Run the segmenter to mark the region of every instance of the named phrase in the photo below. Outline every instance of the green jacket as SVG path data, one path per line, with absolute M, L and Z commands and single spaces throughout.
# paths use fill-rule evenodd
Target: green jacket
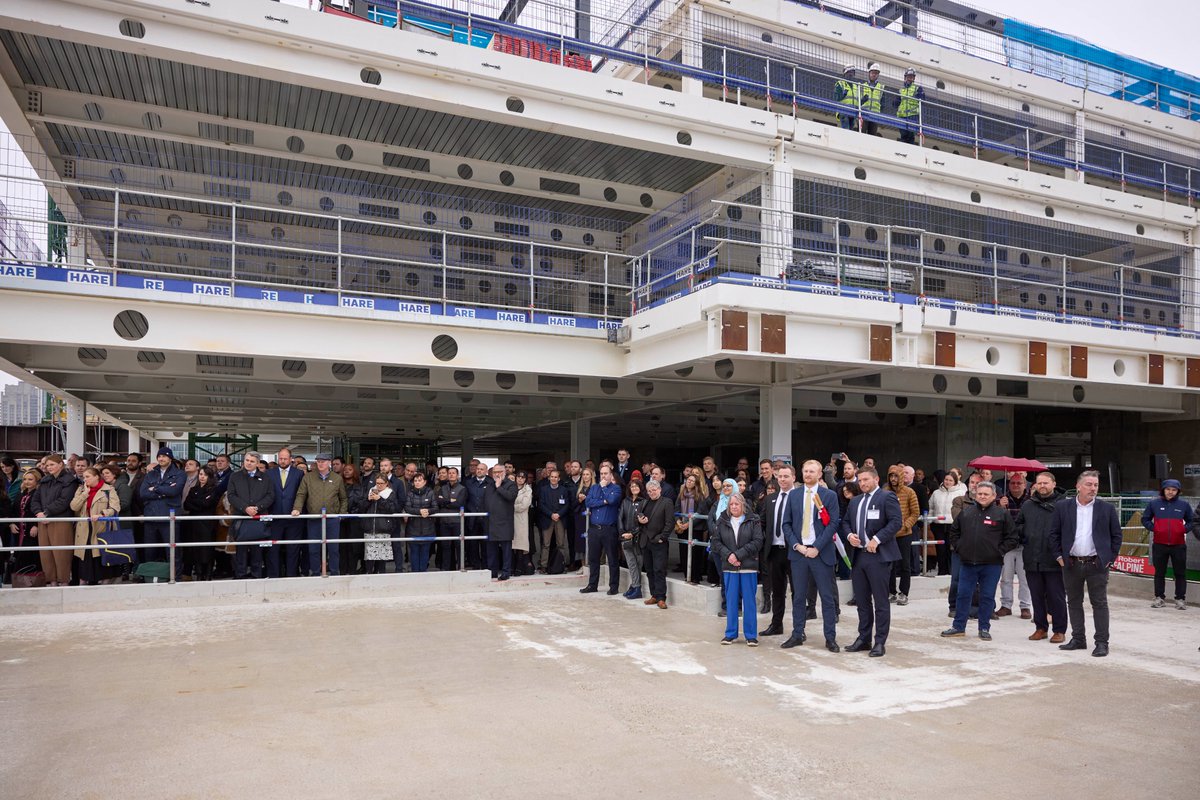
M 313 469 L 305 475 L 297 491 L 293 510 L 311 514 L 320 514 L 323 507 L 327 514 L 345 514 L 348 509 L 347 494 L 344 482 L 341 476 L 331 471 L 323 481 L 317 469 Z

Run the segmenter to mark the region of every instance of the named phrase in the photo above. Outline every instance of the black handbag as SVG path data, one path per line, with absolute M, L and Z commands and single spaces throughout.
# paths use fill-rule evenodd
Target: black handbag
M 246 518 L 237 522 L 237 528 L 234 541 L 241 542 L 263 541 L 270 538 L 268 527 L 266 523 L 258 519 Z

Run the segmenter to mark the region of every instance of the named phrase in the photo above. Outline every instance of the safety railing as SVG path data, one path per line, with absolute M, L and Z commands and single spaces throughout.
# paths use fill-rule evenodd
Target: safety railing
M 466 535 L 466 518 L 488 517 L 487 512 L 439 512 L 424 516 L 405 513 L 389 514 L 350 513 L 329 514 L 323 509 L 321 514 L 202 515 L 128 516 L 102 517 L 24 517 L 0 519 L 0 526 L 13 524 L 36 528 L 42 524 L 86 522 L 90 523 L 119 524 L 138 522 L 168 522 L 168 538 L 166 542 L 123 543 L 103 545 L 95 543 L 95 533 L 86 544 L 52 545 L 18 545 L 0 546 L 0 553 L 43 552 L 104 549 L 115 550 L 168 550 L 168 584 L 176 583 L 177 549 L 207 547 L 263 547 L 319 544 L 321 556 L 320 577 L 328 577 L 328 545 L 392 542 L 409 543 L 458 542 L 460 571 L 466 571 L 466 542 L 487 540 L 487 535 Z M 368 538 L 328 537 L 328 522 L 332 519 L 370 519 L 374 518 L 397 520 L 413 519 L 458 520 L 459 535 L 425 537 L 372 535 Z M 233 525 L 249 520 L 257 520 L 269 524 L 274 521 L 321 520 L 321 537 L 316 539 L 267 539 L 237 540 Z M 222 522 L 230 525 L 230 539 L 221 541 L 180 541 L 178 525 L 187 522 Z
M 768 241 L 763 229 L 733 225 L 727 215 L 714 214 L 633 261 L 634 288 L 630 294 L 631 315 L 723 280 L 771 288 L 931 304 L 949 300 L 957 307 L 990 313 L 1176 335 L 1193 332 L 1200 316 L 1200 283 L 1180 272 L 1115 263 L 967 237 L 954 237 L 959 253 L 948 252 L 942 234 L 905 226 L 884 225 L 786 210 L 775 210 L 728 200 L 713 200 L 717 208 L 736 207 L 741 215 L 752 210 L 781 217 L 784 243 Z M 778 274 L 764 275 L 759 258 L 779 264 Z M 851 235 L 849 226 L 875 234 L 873 239 Z M 1009 254 L 1019 250 L 1022 258 L 1009 262 Z
M 600 327 L 623 316 L 620 299 L 629 289 L 618 267 L 626 255 L 561 242 L 562 232 L 552 231 L 551 241 L 541 242 L 354 217 L 227 201 L 118 186 L 97 186 L 76 181 L 43 181 L 26 176 L 0 173 L 0 179 L 87 193 L 87 219 L 50 222 L 84 245 L 77 257 L 52 253 L 45 259 L 23 259 L 9 266 L 83 269 L 97 277 L 77 276 L 72 281 L 145 289 L 170 290 L 178 280 L 189 282 L 181 291 L 201 295 L 296 301 L 309 304 L 496 319 L 509 322 L 543 322 L 555 314 L 595 319 Z M 219 233 L 137 222 L 153 203 L 203 205 L 205 219 L 223 221 Z M 4 219 L 16 223 L 46 226 L 47 220 L 9 211 Z M 248 218 L 258 227 L 272 228 L 272 240 L 245 233 Z M 282 243 L 284 225 L 300 227 L 301 241 Z M 509 255 L 509 263 L 470 263 L 466 257 L 495 259 Z M 174 263 L 155 257 L 173 254 Z
M 848 107 L 831 99 L 837 75 L 798 61 L 793 53 L 763 45 L 743 46 L 713 40 L 710 35 L 688 36 L 686 25 L 656 20 L 651 28 L 640 21 L 576 12 L 606 26 L 629 25 L 629 31 L 610 45 L 569 37 L 562 29 L 555 33 L 488 17 L 489 8 L 475 9 L 470 1 L 465 11 L 431 2 L 401 2 L 404 13 L 430 17 L 477 32 L 510 35 L 540 42 L 560 52 L 596 57 L 595 72 L 604 64 L 621 64 L 635 70 L 619 76 L 650 82 L 655 73 L 681 81 L 689 78 L 718 91 L 725 100 L 741 104 L 758 102 L 769 112 L 798 114 L 801 107 L 832 115 L 845 114 Z M 1155 146 L 1163 156 L 1137 152 L 1132 145 L 1113 146 L 1089 141 L 1086 130 L 1075 131 L 1073 112 L 1071 124 L 1031 124 L 1015 117 L 1036 118 L 1032 110 L 1008 117 L 981 109 L 978 100 L 965 98 L 961 106 L 926 98 L 916 121 L 903 122 L 892 114 L 854 110 L 862 125 L 869 122 L 917 134 L 920 143 L 936 141 L 970 148 L 977 159 L 981 153 L 995 153 L 1020 159 L 1029 170 L 1034 163 L 1094 174 L 1126 185 L 1140 185 L 1193 200 L 1200 196 L 1200 165 L 1170 159 L 1164 154 L 1179 150 L 1177 144 L 1164 139 Z M 662 53 L 692 54 L 691 64 L 664 57 Z M 380 6 L 397 5 L 391 0 L 381 0 Z M 1091 161 L 1092 151 L 1103 156 Z

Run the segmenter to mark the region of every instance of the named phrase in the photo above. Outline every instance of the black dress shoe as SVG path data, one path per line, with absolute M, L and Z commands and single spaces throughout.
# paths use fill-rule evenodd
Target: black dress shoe
M 783 630 L 781 625 L 771 624 L 761 632 L 760 636 L 769 636 L 782 635 Z
M 1097 643 L 1094 648 L 1091 655 L 1094 657 L 1106 657 L 1109 653 L 1109 646 L 1105 643 Z
M 844 649 L 848 652 L 858 652 L 871 649 L 872 646 L 870 642 L 861 638 L 858 638 L 849 646 Z
M 619 594 L 620 592 L 618 588 L 611 588 L 607 591 L 607 595 L 611 596 Z
M 815 620 L 817 617 L 817 613 L 815 609 L 808 609 L 806 619 L 809 620 Z
M 780 645 L 781 649 L 788 649 L 803 645 L 803 639 L 794 635 L 790 637 Z
M 586 586 L 578 591 L 583 594 L 594 593 L 598 591 L 597 587 Z
M 857 606 L 857 600 L 855 597 L 851 597 L 847 604 L 849 606 Z
M 1059 645 L 1059 649 L 1068 651 L 1086 649 L 1087 647 L 1086 642 L 1074 639 L 1070 639 L 1066 644 Z
M 770 614 L 772 609 L 772 605 L 770 597 L 766 596 L 761 607 L 758 610 L 760 614 Z
M 877 644 L 869 651 L 869 657 L 881 657 L 885 655 L 885 648 L 883 644 Z
M 833 640 L 827 640 L 825 644 L 827 650 L 833 653 L 838 653 L 841 649 L 839 645 Z

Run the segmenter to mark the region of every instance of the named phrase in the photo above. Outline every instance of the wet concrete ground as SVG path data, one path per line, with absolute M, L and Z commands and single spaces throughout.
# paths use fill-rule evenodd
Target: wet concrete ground
M 1193 797 L 1200 778 L 1200 608 L 1151 610 L 1143 600 L 1113 598 L 1112 655 L 1104 660 L 1026 640 L 1031 624 L 1011 617 L 993 623 L 994 642 L 937 637 L 947 623 L 944 598 L 930 583 L 909 606 L 896 609 L 886 658 L 824 651 L 818 624 L 809 622 L 810 644 L 784 652 L 774 636 L 757 648 L 719 645 L 724 620 L 674 608 L 665 611 L 601 594 L 581 596 L 572 588 L 442 596 L 0 617 L 0 796 L 7 798 L 656 798 Z M 853 608 L 838 628 L 843 646 L 854 637 Z

